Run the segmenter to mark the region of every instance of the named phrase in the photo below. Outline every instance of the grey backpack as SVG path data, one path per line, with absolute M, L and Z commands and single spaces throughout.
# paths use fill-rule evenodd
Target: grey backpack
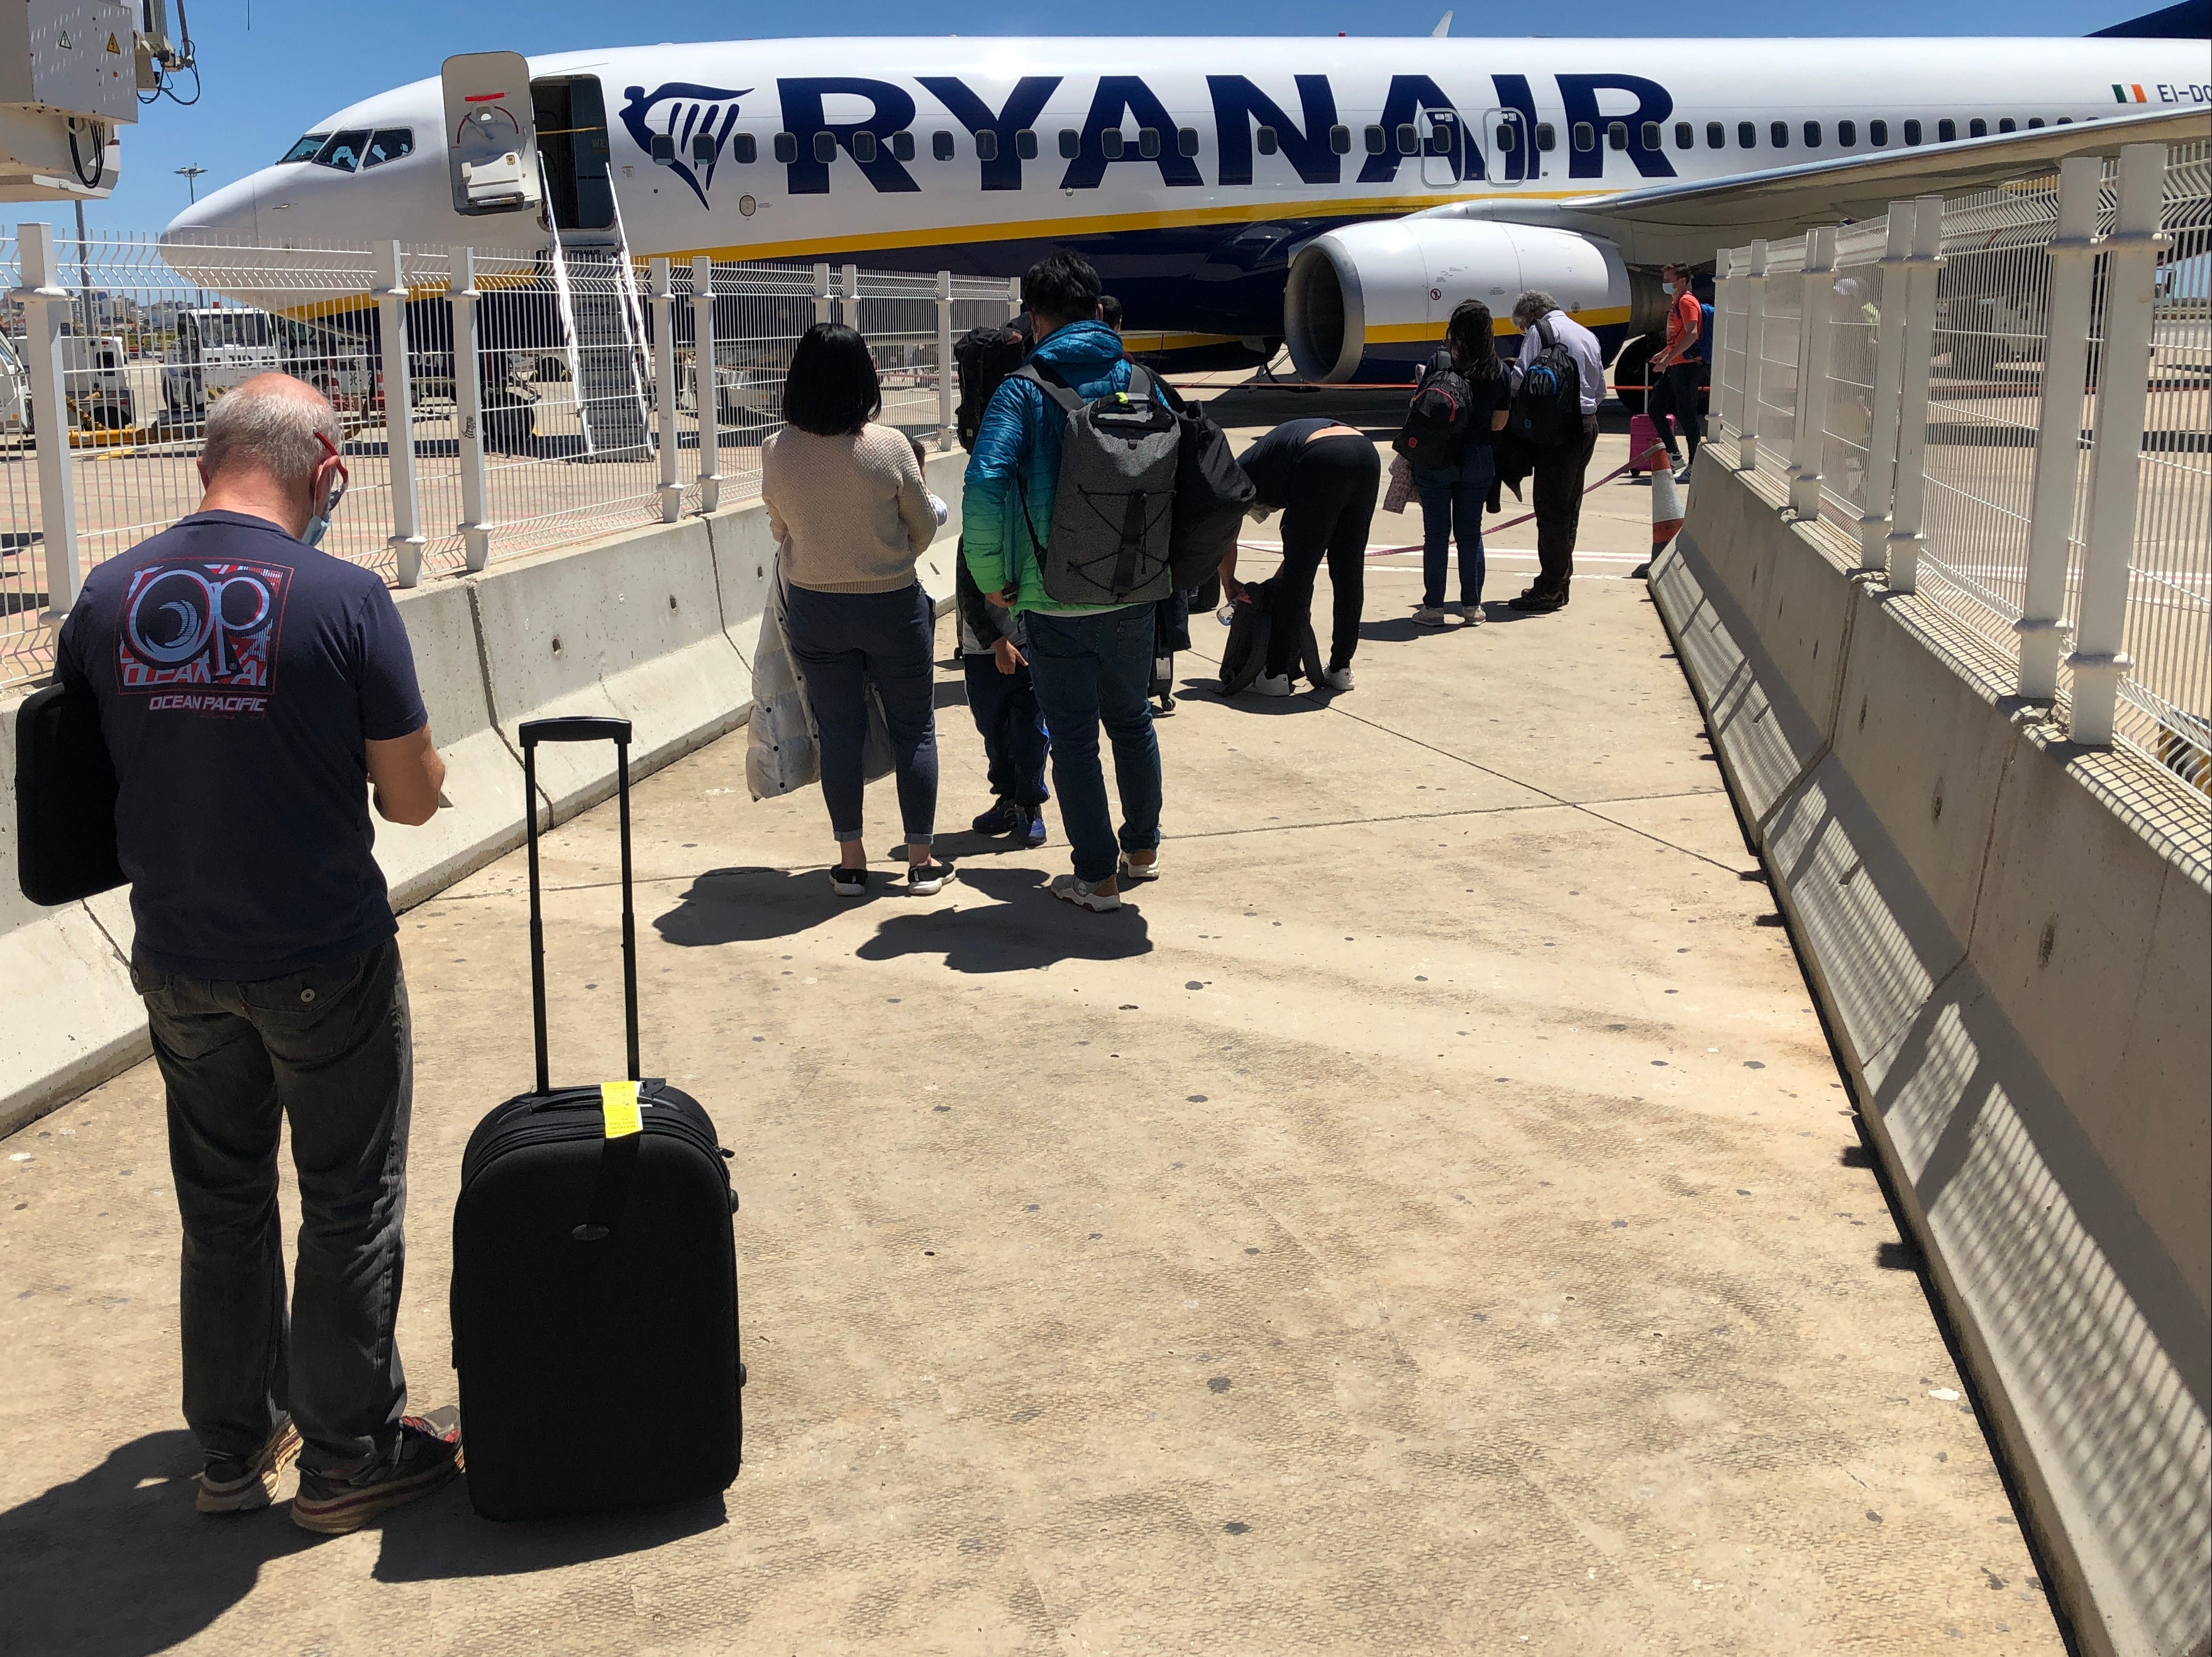
M 1060 604 L 1103 606 L 1158 600 L 1171 592 L 1170 542 L 1180 446 L 1180 422 L 1154 394 L 1152 378 L 1143 367 L 1133 367 L 1127 390 L 1087 401 L 1033 362 L 1018 373 L 1040 386 L 1065 415 L 1061 452 L 1049 533 L 1040 535 L 1033 520 L 1029 527 L 1037 545 L 1046 595 Z

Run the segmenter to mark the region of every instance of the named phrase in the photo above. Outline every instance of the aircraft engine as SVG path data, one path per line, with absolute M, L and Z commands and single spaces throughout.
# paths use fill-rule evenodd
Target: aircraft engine
M 1300 251 L 1291 264 L 1285 296 L 1285 335 L 1295 367 L 1308 380 L 1336 383 L 1359 379 L 1401 379 L 1438 348 L 1450 313 L 1464 299 L 1480 299 L 1504 324 L 1517 295 L 1531 287 L 1551 292 L 1568 313 L 1591 327 L 1630 321 L 1632 283 L 1620 256 L 1612 246 L 1566 231 L 1449 217 L 1417 215 L 1352 225 L 1320 236 Z

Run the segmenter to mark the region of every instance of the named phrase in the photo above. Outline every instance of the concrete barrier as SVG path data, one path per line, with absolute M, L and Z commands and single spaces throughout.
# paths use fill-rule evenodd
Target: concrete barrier
M 1725 772 L 1796 938 L 1876 1151 L 1957 1338 L 2063 1604 L 2087 1650 L 2130 1657 L 2203 1653 L 2212 1633 L 2212 1034 L 2204 1014 L 2212 967 L 2212 892 L 2201 804 L 2124 755 L 2092 754 L 2057 743 L 1983 672 L 1928 605 L 1863 585 L 1819 531 L 1784 523 L 1778 489 L 1718 467 L 1700 459 L 1684 534 L 1653 568 L 1652 590 L 1707 716 Z

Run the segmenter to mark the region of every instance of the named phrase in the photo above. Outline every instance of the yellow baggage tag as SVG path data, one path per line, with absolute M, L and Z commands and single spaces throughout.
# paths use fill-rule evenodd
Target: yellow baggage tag
M 611 1139 L 641 1133 L 642 1127 L 639 1099 L 639 1082 L 633 1080 L 604 1082 L 601 1087 L 604 1127 L 604 1138 Z

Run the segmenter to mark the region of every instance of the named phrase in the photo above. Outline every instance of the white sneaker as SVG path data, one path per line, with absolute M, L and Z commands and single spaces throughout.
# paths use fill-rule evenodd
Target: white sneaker
M 1443 628 L 1449 625 L 1450 619 L 1447 612 L 1440 607 L 1423 605 L 1415 611 L 1413 620 L 1416 625 L 1434 628 Z
M 1256 694 L 1267 696 L 1287 697 L 1294 694 L 1289 675 L 1270 676 L 1262 673 L 1253 681 L 1252 688 Z
M 1106 882 L 1087 883 L 1071 874 L 1054 877 L 1049 883 L 1049 891 L 1056 897 L 1097 913 L 1111 913 L 1118 910 L 1122 904 L 1118 892 L 1103 893 L 1097 889 Z
M 1354 674 L 1352 666 L 1324 670 L 1322 681 L 1328 689 L 1338 691 L 1349 691 L 1354 688 Z
M 1483 625 L 1486 619 L 1486 614 L 1480 603 L 1461 605 L 1462 625 L 1468 627 Z
M 1139 883 L 1158 878 L 1160 871 L 1160 856 L 1156 848 L 1150 861 L 1139 863 L 1126 853 L 1121 858 L 1119 867 L 1117 885 L 1124 887 L 1132 883 Z

